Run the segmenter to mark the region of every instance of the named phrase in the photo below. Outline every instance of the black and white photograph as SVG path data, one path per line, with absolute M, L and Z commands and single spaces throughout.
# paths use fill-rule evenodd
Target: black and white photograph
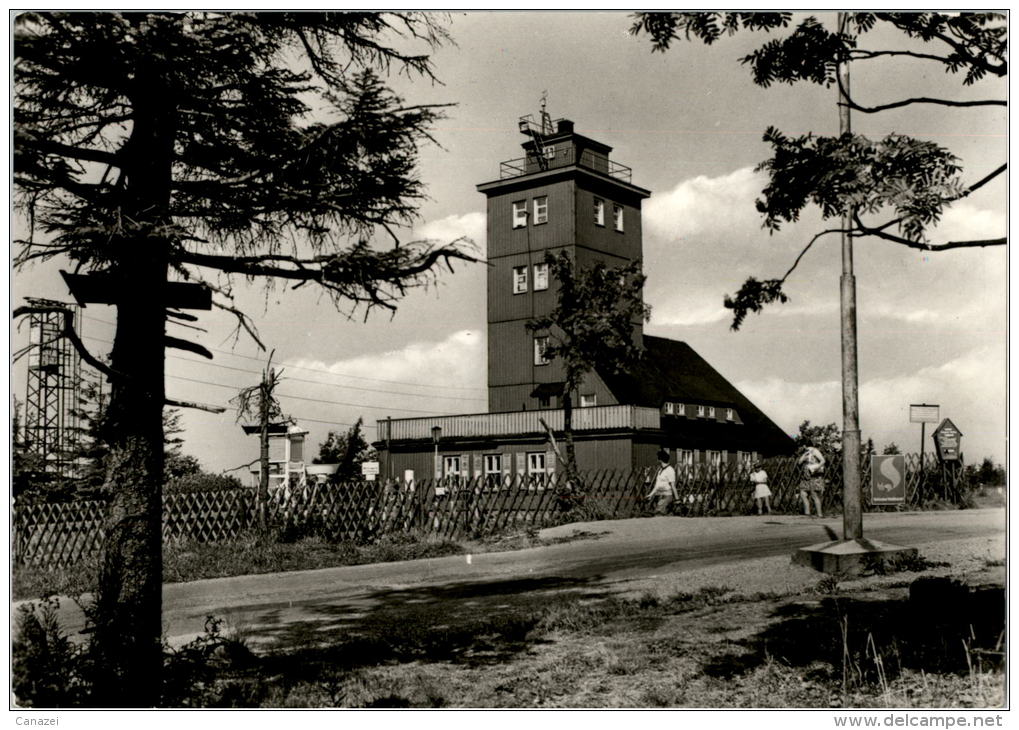
M 208 725 L 234 720 L 212 710 L 291 710 L 296 723 L 379 722 L 377 715 L 296 710 L 408 710 L 427 723 L 500 721 L 463 710 L 656 710 L 632 719 L 661 726 L 749 721 L 800 727 L 1001 727 L 1008 707 L 1008 11 L 310 9 L 10 10 L 11 115 L 10 426 L 10 721 L 18 726 L 135 727 L 172 709 L 201 711 L 167 719 Z M 277 724 L 290 714 L 237 718 Z M 522 722 L 570 721 L 543 713 Z

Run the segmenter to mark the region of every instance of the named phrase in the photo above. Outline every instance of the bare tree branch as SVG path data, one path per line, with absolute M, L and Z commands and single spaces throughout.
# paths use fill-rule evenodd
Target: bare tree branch
M 163 404 L 174 407 L 195 409 L 213 413 L 222 413 L 226 411 L 225 407 L 208 405 L 195 402 L 178 400 L 166 398 Z

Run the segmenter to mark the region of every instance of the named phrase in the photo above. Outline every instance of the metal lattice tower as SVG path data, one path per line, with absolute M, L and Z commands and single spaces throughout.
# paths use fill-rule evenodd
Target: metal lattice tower
M 64 476 L 74 476 L 75 466 L 73 459 L 72 448 L 79 436 L 80 418 L 78 414 L 79 394 L 82 373 L 80 357 L 67 338 L 60 335 L 64 327 L 64 315 L 61 311 L 30 314 L 30 342 L 32 348 L 28 356 L 24 435 L 26 451 L 40 457 L 46 471 Z M 42 299 L 28 299 L 31 305 L 58 307 L 71 312 L 75 329 L 80 331 L 80 308 L 76 305 Z

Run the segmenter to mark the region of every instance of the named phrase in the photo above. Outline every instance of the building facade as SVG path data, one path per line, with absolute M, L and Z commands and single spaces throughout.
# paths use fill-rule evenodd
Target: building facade
M 563 371 L 559 362 L 543 357 L 544 333 L 529 331 L 526 322 L 553 309 L 557 290 L 544 258 L 566 251 L 579 269 L 600 262 L 612 267 L 642 260 L 641 204 L 651 192 L 632 183 L 630 168 L 610 159 L 611 147 L 577 133 L 571 120 L 551 120 L 543 112 L 538 122 L 526 116 L 519 121 L 524 156 L 501 163 L 499 179 L 477 185 L 487 199 L 488 413 L 378 421 L 378 443 L 383 475 L 390 478 L 507 477 L 552 475 L 558 467 L 547 429 L 561 436 Z M 746 463 L 756 456 L 791 452 L 792 440 L 686 343 L 645 335 L 640 321 L 633 322 L 633 338 L 646 351 L 642 362 L 624 374 L 590 373 L 574 396 L 574 435 L 579 469 L 632 470 L 654 465 L 657 450 L 667 447 L 678 465 Z

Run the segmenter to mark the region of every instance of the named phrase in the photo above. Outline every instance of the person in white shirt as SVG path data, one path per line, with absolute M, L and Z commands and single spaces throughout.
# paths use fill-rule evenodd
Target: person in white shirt
M 659 461 L 658 469 L 653 479 L 653 485 L 650 493 L 645 498 L 652 502 L 656 514 L 662 515 L 666 514 L 671 504 L 677 499 L 676 484 L 676 472 L 669 462 L 671 457 L 668 452 L 663 449 L 656 454 Z
M 825 464 L 824 456 L 813 444 L 808 442 L 802 449 L 796 463 L 801 468 L 801 477 L 799 495 L 803 504 L 805 514 L 809 516 L 811 512 L 810 505 L 812 499 L 818 517 L 823 517 L 821 497 L 825 487 L 823 476 Z
M 760 461 L 755 461 L 753 465 L 753 470 L 749 477 L 751 482 L 754 486 L 754 498 L 756 503 L 757 513 L 759 516 L 765 512 L 771 515 L 770 506 L 770 496 L 773 494 L 768 486 L 768 476 Z

